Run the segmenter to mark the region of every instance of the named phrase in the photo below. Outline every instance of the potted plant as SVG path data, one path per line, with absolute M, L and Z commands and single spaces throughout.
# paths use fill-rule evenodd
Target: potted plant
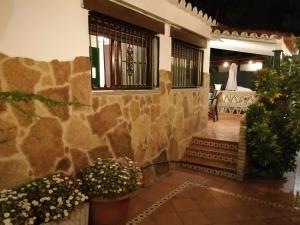
M 3 225 L 17 225 L 22 224 L 27 225 L 31 225 L 35 224 L 36 218 L 33 213 L 33 211 L 30 203 L 27 198 L 27 194 L 25 193 L 21 193 L 14 190 L 9 190 L 5 189 L 5 190 L 0 191 L 0 224 Z
M 80 171 L 79 178 L 82 192 L 90 198 L 90 222 L 92 225 L 111 224 L 116 224 L 120 225 L 125 224 L 125 220 L 127 215 L 130 195 L 133 192 L 141 185 L 142 175 L 140 168 L 129 158 L 121 158 L 117 159 L 98 159 L 88 167 Z
M 19 187 L 16 192 L 21 193 L 25 193 L 26 199 L 33 215 L 35 215 L 34 220 L 34 224 L 50 223 L 49 222 L 54 224 L 61 221 L 67 217 L 69 218 L 69 215 L 80 206 L 88 199 L 86 195 L 82 194 L 79 189 L 79 186 L 70 178 L 66 176 L 58 174 L 54 174 L 43 178 L 39 178 L 30 182 Z M 87 224 L 87 220 L 85 223 L 81 222 L 79 223 L 69 222 L 64 223 L 66 224 Z

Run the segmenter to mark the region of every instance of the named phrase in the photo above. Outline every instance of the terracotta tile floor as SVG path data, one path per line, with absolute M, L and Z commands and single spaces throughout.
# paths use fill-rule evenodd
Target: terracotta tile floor
M 238 141 L 239 136 L 240 122 L 242 115 L 238 115 L 234 114 L 233 115 L 229 114 L 220 114 L 219 116 L 219 120 L 215 122 L 211 120 L 208 121 L 207 129 L 201 131 L 198 135 L 202 137 L 214 138 L 217 139 L 229 141 Z
M 297 183 L 294 173 L 286 174 L 285 179 L 279 180 L 266 180 L 254 178 L 249 178 L 242 183 L 221 177 L 188 170 L 181 169 L 173 171 L 170 176 L 162 178 L 150 187 L 144 188 L 137 192 L 131 201 L 128 217 L 129 225 L 222 225 L 300 225 L 300 211 L 296 210 L 292 210 L 296 206 L 300 206 L 294 196 L 294 188 Z M 235 115 L 228 115 L 220 114 L 218 122 L 209 121 L 207 128 L 197 135 L 204 137 L 213 138 L 230 141 L 238 141 L 241 116 Z M 185 187 L 181 192 L 172 192 L 188 181 L 195 183 L 200 185 L 190 185 Z M 251 197 L 256 199 L 248 200 L 245 198 Z M 281 208 L 278 206 L 287 206 L 290 208 Z M 173 193 L 175 196 L 164 197 Z M 277 206 L 269 206 L 272 204 L 277 203 Z M 153 205 L 155 202 L 160 204 Z
M 200 186 L 190 185 L 184 188 L 181 192 L 177 193 L 159 207 L 155 206 L 152 212 L 148 215 L 144 214 L 142 221 L 131 224 L 150 225 L 250 225 L 292 225 L 300 224 L 300 211 L 293 210 L 295 202 L 293 194 L 293 185 L 283 186 L 289 181 L 283 180 L 278 181 L 257 179 L 249 179 L 242 183 L 216 176 L 180 169 L 178 169 L 171 172 L 170 176 L 162 178 L 150 187 L 143 188 L 136 193 L 131 200 L 128 221 L 135 218 L 146 210 L 154 203 L 162 199 L 162 198 L 187 181 L 208 186 Z M 233 195 L 240 194 L 240 196 L 256 197 L 258 199 L 291 207 L 286 209 L 268 205 L 252 200 L 248 200 Z

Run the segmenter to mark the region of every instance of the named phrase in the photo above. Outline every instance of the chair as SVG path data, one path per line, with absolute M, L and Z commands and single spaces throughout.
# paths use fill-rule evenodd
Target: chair
M 213 97 L 210 101 L 208 116 L 209 114 L 209 118 L 212 118 L 214 122 L 217 120 L 218 120 L 218 105 L 219 99 L 222 93 L 222 92 L 219 93 Z

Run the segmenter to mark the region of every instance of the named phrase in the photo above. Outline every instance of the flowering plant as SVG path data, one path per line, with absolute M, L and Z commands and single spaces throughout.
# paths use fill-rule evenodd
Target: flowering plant
M 125 157 L 126 158 L 112 159 L 99 159 L 92 164 L 88 167 L 82 170 L 79 175 L 79 183 L 81 187 L 82 192 L 90 197 L 95 197 L 112 198 L 117 197 L 128 194 L 134 191 L 141 185 L 142 175 L 140 168 L 129 158 Z
M 77 206 L 83 202 L 87 200 L 87 196 L 86 196 L 79 191 L 79 188 L 75 182 L 71 179 L 69 177 L 57 174 L 37 179 L 33 181 L 18 188 L 17 192 L 26 193 L 26 200 L 36 216 L 36 223 L 39 224 L 43 222 L 56 221 L 60 220 L 68 216 L 71 211 Z
M 15 225 L 19 224 L 30 225 L 35 223 L 36 217 L 33 216 L 33 211 L 31 205 L 26 197 L 27 197 L 27 193 L 18 193 L 17 191 L 11 190 L 5 190 L 7 189 L 0 191 L 0 224 L 3 225 Z

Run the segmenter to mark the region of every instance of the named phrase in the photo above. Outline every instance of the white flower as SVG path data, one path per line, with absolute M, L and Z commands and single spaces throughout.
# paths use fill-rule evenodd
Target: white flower
M 69 214 L 67 210 L 64 210 L 63 213 L 66 218 Z
M 50 194 L 54 193 L 52 192 L 54 191 L 50 189 L 48 192 Z
M 61 198 L 60 196 L 57 200 L 59 204 L 62 204 L 63 202 L 62 196 Z
M 37 202 L 39 201 L 33 200 L 32 203 L 34 206 L 38 206 L 39 203 Z
M 11 214 L 7 212 L 5 213 L 4 214 L 4 218 L 8 218 L 10 215 Z
M 34 223 L 34 219 L 33 218 L 29 218 L 29 225 L 33 225 Z
M 50 217 L 50 213 L 48 211 L 45 215 L 46 217 Z
M 11 223 L 11 219 L 5 219 L 2 221 L 4 224 L 5 225 L 14 225 Z
M 56 208 L 56 207 L 52 205 L 53 206 L 48 207 L 51 209 L 49 210 L 55 210 Z
M 47 217 L 47 219 L 46 217 L 44 221 L 46 222 L 46 223 L 50 221 L 51 220 Z

